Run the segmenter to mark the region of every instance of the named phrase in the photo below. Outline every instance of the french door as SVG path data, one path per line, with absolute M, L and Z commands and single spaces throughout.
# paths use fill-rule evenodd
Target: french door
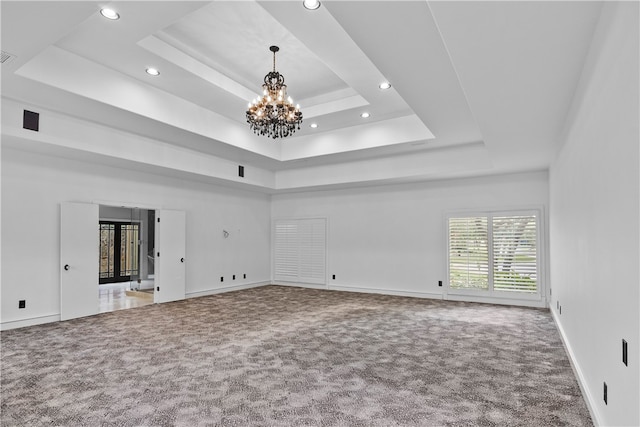
M 139 275 L 140 263 L 140 224 L 128 222 L 99 221 L 100 245 L 99 284 L 129 281 Z

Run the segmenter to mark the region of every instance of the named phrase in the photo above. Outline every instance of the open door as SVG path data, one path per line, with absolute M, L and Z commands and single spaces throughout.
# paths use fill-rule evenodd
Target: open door
M 99 293 L 98 289 L 99 253 L 98 237 L 99 217 L 99 206 L 94 204 L 72 203 L 61 203 L 60 244 L 60 311 L 61 320 L 67 320 L 79 317 L 94 315 L 99 313 Z
M 154 302 L 159 303 L 180 300 L 185 298 L 185 290 L 186 286 L 185 277 L 186 217 L 184 211 L 164 210 L 156 210 L 155 246 L 155 283 Z

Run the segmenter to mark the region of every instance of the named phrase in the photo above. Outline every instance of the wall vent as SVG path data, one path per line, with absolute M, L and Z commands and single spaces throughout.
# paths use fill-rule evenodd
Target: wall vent
M 23 117 L 23 128 L 34 131 L 39 131 L 39 113 L 26 110 L 24 110 Z
M 14 59 L 15 57 L 15 55 L 13 55 L 7 52 L 3 51 L 1 51 L 0 59 L 0 63 L 3 64 L 7 63 Z

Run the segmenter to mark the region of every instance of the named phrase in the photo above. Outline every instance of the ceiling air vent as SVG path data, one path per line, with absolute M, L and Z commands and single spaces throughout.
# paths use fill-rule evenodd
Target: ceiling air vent
M 2 64 L 9 62 L 15 58 L 15 55 L 13 55 L 4 51 L 1 51 L 0 62 Z

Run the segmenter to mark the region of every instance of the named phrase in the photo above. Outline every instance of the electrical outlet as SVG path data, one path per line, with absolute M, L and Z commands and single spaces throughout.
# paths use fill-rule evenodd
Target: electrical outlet
M 232 280 L 236 280 L 236 275 L 233 275 L 232 278 Z
M 334 275 L 336 274 L 332 275 L 332 280 L 335 280 L 336 279 L 336 275 Z
M 246 279 L 246 274 L 243 274 L 243 279 Z
M 224 281 L 224 277 L 220 277 L 220 282 L 223 282 Z
M 605 381 L 603 384 L 603 399 L 606 406 L 608 403 L 608 389 L 607 384 Z
M 441 287 L 443 286 L 442 282 L 440 279 L 438 282 L 438 286 Z
M 622 361 L 625 366 L 628 366 L 628 345 L 626 340 L 622 339 Z
M 21 309 L 27 308 L 26 307 L 26 300 L 19 300 L 18 308 Z

